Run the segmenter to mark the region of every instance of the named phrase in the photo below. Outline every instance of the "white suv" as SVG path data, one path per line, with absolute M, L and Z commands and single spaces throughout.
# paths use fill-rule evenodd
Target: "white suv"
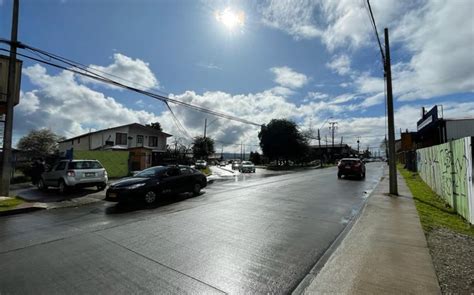
M 106 187 L 108 179 L 107 172 L 100 162 L 96 160 L 62 160 L 55 165 L 49 170 L 43 173 L 38 183 L 38 189 L 45 190 L 49 187 L 58 187 L 60 192 L 62 193 L 66 192 L 68 188 L 79 187 L 90 187 L 97 186 L 98 190 L 102 190 Z

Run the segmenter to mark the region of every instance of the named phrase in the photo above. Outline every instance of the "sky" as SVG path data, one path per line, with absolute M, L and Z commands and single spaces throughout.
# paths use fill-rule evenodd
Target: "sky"
M 378 148 L 386 133 L 385 98 L 382 59 L 364 0 L 323 1 L 311 0 L 250 1 L 98 0 L 20 0 L 19 41 L 87 65 L 92 69 L 128 85 L 235 116 L 260 124 L 267 124 L 272 119 L 286 118 L 295 121 L 303 132 L 320 130 L 323 141 L 331 138 L 328 122 L 337 122 L 334 141 L 347 143 L 355 147 L 358 137 L 362 148 Z M 422 106 L 429 108 L 442 104 L 445 118 L 474 118 L 474 1 L 466 0 L 439 1 L 385 0 L 371 0 L 372 6 L 382 44 L 384 43 L 383 28 L 389 28 L 396 130 L 415 130 Z M 208 121 L 207 135 L 215 139 L 217 149 L 229 152 L 240 151 L 240 143 L 245 143 L 246 151 L 258 150 L 258 127 L 216 117 L 171 104 L 171 108 L 184 128 L 179 128 L 164 103 L 153 98 L 105 84 L 22 57 L 23 62 L 20 104 L 14 108 L 14 144 L 32 129 L 49 128 L 60 135 L 71 137 L 95 130 L 136 122 L 144 124 L 160 121 L 165 132 L 173 135 L 170 141 L 190 142 L 192 137 L 202 135 L 206 117 Z M 0 38 L 10 39 L 12 0 L 0 0 Z M 46 58 L 21 49 L 19 52 L 38 58 Z

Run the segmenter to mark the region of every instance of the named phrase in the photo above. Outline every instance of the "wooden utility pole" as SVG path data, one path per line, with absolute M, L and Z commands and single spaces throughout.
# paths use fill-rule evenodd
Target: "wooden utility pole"
M 323 164 L 323 153 L 321 148 L 321 144 L 320 129 L 318 129 L 318 143 L 320 155 L 320 165 L 322 168 Z
M 8 196 L 10 187 L 11 171 L 12 145 L 13 114 L 15 89 L 16 67 L 17 40 L 18 32 L 19 1 L 20 0 L 13 0 L 13 7 L 11 37 L 10 50 L 8 74 L 7 96 L 3 138 L 2 159 L 2 166 L 0 172 L 1 182 L 0 195 L 4 196 Z
M 387 108 L 388 124 L 388 128 L 389 162 L 389 173 L 390 189 L 389 191 L 391 195 L 398 195 L 397 177 L 395 153 L 395 132 L 394 121 L 393 98 L 392 88 L 391 65 L 390 56 L 389 39 L 388 28 L 384 28 L 385 38 L 385 73 L 387 84 Z

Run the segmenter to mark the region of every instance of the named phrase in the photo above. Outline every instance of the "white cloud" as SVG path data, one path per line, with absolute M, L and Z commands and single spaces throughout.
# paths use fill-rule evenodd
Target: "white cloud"
M 279 1 L 268 1 L 261 7 L 262 21 L 267 26 L 286 31 L 287 33 L 291 35 L 296 39 L 310 39 L 319 36 L 321 36 L 322 32 L 315 23 L 314 14 L 313 15 L 314 10 L 318 5 L 314 1 L 308 0 L 283 0 Z
M 269 70 L 275 75 L 275 82 L 284 87 L 295 89 L 295 88 L 299 88 L 305 85 L 309 80 L 307 76 L 301 73 L 299 73 L 286 66 L 282 67 L 274 67 Z
M 207 69 L 216 70 L 222 70 L 222 68 L 218 66 L 211 62 L 208 63 L 204 62 L 198 62 L 197 64 L 196 62 L 196 66 Z
M 39 65 L 34 65 L 23 70 L 23 72 L 38 89 L 27 92 L 23 94 L 15 116 L 15 132 L 23 134 L 32 129 L 49 128 L 61 135 L 69 137 L 88 132 L 90 128 L 96 129 L 113 127 L 119 125 L 136 122 L 141 123 L 149 123 L 155 121 L 159 118 L 155 114 L 145 111 L 138 111 L 130 109 L 119 103 L 114 99 L 80 84 L 72 73 L 64 71 L 56 75 L 49 75 L 45 68 Z
M 24 94 L 21 90 L 20 93 L 20 102 L 16 108 L 15 110 L 25 114 L 31 114 L 38 110 L 39 108 L 39 99 L 36 94 L 37 91 L 33 91 L 25 93 Z
M 314 100 L 322 100 L 328 98 L 329 96 L 328 94 L 319 92 L 308 92 L 307 97 L 308 98 Z
M 119 53 L 115 53 L 113 56 L 113 63 L 107 66 L 91 65 L 89 67 L 91 71 L 117 81 L 123 84 L 144 90 L 148 90 L 154 88 L 159 88 L 159 82 L 149 67 L 149 64 L 139 59 L 134 59 Z M 117 89 L 121 89 L 111 85 L 102 83 L 88 78 L 81 77 L 81 81 L 89 83 L 99 83 L 102 85 L 106 85 L 111 88 Z
M 327 63 L 326 66 L 337 73 L 342 76 L 343 75 L 349 74 L 351 70 L 350 67 L 351 62 L 349 56 L 345 54 L 341 54 L 341 55 L 334 56 L 331 62 Z

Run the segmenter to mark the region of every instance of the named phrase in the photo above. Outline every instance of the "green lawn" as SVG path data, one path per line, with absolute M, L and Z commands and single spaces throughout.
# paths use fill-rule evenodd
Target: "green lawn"
M 449 208 L 443 200 L 422 180 L 418 174 L 407 170 L 403 168 L 399 164 L 398 169 L 405 179 L 410 190 L 414 198 L 416 207 L 419 214 L 421 223 L 426 233 L 436 228 L 447 228 L 460 233 L 472 236 L 474 236 L 474 226 L 469 225 L 469 223 L 455 213 L 453 209 Z
M 209 167 L 207 167 L 203 169 L 198 169 L 207 176 L 211 175 L 212 173 Z
M 5 211 L 13 208 L 25 202 L 17 198 L 11 198 L 13 199 L 1 200 L 0 201 L 0 211 Z

